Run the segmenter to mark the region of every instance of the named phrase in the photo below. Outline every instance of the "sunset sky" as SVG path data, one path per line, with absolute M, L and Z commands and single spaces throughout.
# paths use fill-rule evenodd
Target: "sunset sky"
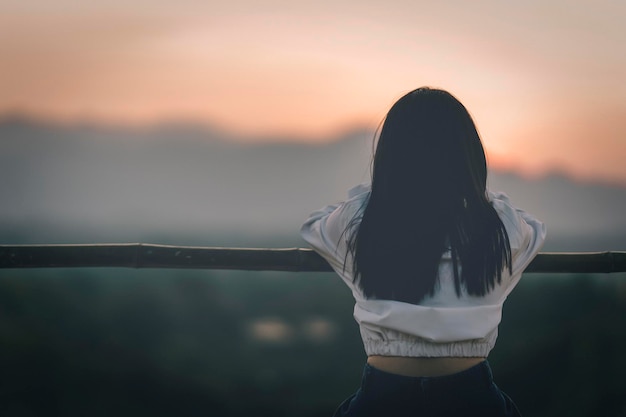
M 557 170 L 583 180 L 606 180 L 626 185 L 626 0 L 524 0 L 429 1 L 415 0 L 323 0 L 309 1 L 265 0 L 194 1 L 58 0 L 53 2 L 0 0 L 0 114 L 21 114 L 66 122 L 91 120 L 103 123 L 141 125 L 170 120 L 200 122 L 252 137 L 295 137 L 299 140 L 319 141 L 356 126 L 375 128 L 393 101 L 406 91 L 422 85 L 446 88 L 458 97 L 474 115 L 494 166 L 534 176 Z

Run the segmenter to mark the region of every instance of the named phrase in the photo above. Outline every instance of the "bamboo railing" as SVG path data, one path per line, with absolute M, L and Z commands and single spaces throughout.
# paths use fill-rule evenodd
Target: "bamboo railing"
M 232 248 L 175 246 L 151 244 L 133 243 L 125 244 L 41 245 L 0 245 L 0 269 L 15 268 L 56 268 L 101 267 L 154 268 L 209 269 L 271 271 L 323 272 L 332 271 L 330 265 L 311 249 L 293 248 L 264 249 L 258 248 Z M 605 273 L 626 272 L 626 252 L 620 251 L 606 252 L 540 253 L 526 269 L 527 273 Z

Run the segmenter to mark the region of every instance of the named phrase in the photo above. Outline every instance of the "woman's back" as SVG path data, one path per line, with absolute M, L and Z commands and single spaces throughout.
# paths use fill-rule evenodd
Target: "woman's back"
M 513 403 L 495 386 L 486 358 L 495 344 L 504 301 L 519 281 L 523 271 L 540 249 L 545 238 L 545 227 L 540 221 L 513 206 L 506 195 L 491 193 L 486 189 L 487 169 L 483 147 L 470 115 L 461 103 L 446 91 L 420 88 L 405 95 L 391 108 L 382 127 L 374 158 L 372 182 L 352 188 L 344 202 L 325 207 L 311 214 L 301 229 L 302 237 L 329 263 L 350 289 L 355 299 L 354 316 L 359 326 L 368 361 L 365 366 L 361 388 L 338 408 L 335 416 L 456 416 L 461 415 L 506 416 L 515 409 Z

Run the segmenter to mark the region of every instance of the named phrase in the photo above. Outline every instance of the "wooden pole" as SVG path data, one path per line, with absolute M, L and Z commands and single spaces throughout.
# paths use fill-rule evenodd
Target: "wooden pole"
M 309 272 L 322 272 L 333 271 L 328 263 L 311 249 L 293 248 L 264 249 L 258 248 L 241 248 L 195 247 L 133 243 L 127 244 L 42 245 L 0 245 L 0 269 L 15 268 L 64 268 L 89 267 L 165 268 L 282 271 Z M 540 253 L 525 271 L 531 273 L 603 273 L 626 272 L 626 252 L 595 252 L 579 253 Z

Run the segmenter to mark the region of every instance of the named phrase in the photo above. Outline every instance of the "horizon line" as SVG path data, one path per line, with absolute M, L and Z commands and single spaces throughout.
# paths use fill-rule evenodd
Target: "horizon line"
M 0 125 L 13 122 L 64 128 L 83 127 L 89 127 L 118 130 L 149 131 L 165 128 L 178 127 L 190 130 L 203 130 L 221 135 L 229 141 L 252 145 L 256 144 L 305 143 L 313 145 L 331 143 L 355 132 L 370 133 L 373 140 L 376 127 L 367 126 L 371 123 L 363 122 L 345 123 L 338 125 L 333 128 L 323 129 L 316 133 L 310 133 L 300 132 L 290 129 L 261 130 L 257 133 L 247 130 L 224 125 L 209 119 L 189 118 L 177 116 L 157 118 L 150 120 L 139 120 L 135 121 L 118 119 L 110 120 L 96 116 L 59 117 L 51 115 L 44 115 L 31 112 L 16 110 L 0 111 Z
M 221 142 L 253 147 L 284 145 L 292 145 L 316 147 L 326 146 L 352 139 L 357 135 L 362 135 L 373 145 L 377 128 L 368 127 L 366 123 L 347 125 L 324 134 L 282 133 L 241 133 L 207 120 L 177 118 L 173 117 L 150 121 L 109 121 L 93 117 L 80 117 L 67 119 L 19 111 L 0 112 L 0 126 L 12 123 L 55 128 L 91 128 L 98 129 L 149 133 L 161 130 L 178 129 L 189 131 L 197 131 L 217 136 Z M 563 167 L 556 166 L 537 172 L 533 172 L 504 162 L 507 158 L 486 149 L 486 153 L 489 170 L 497 173 L 514 175 L 527 180 L 537 181 L 552 178 L 564 178 L 582 185 L 600 185 L 621 188 L 626 188 L 626 179 L 616 178 L 609 178 L 600 175 L 594 176 L 583 176 L 569 171 Z

